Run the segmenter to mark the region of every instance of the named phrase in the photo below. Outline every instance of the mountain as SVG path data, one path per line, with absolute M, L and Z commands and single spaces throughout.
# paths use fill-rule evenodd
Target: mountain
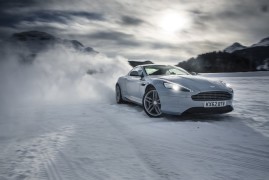
M 187 70 L 187 71 L 201 73 L 206 73 L 227 72 L 238 72 L 251 71 L 255 71 L 256 69 L 256 65 L 248 59 L 231 53 L 223 52 L 219 51 L 221 52 L 211 52 L 203 54 L 198 55 L 196 58 L 192 58 L 186 61 L 181 62 L 176 65 L 180 67 L 181 67 Z
M 70 40 L 58 38 L 52 35 L 45 32 L 37 31 L 25 31 L 27 32 L 16 33 L 11 36 L 11 38 L 9 38 L 9 42 L 16 45 L 17 46 L 23 46 L 27 48 L 33 53 L 37 53 L 41 51 L 51 47 L 54 45 L 62 45 L 68 48 L 87 53 L 99 53 L 90 47 L 84 47 L 84 45 L 78 41 L 76 40 Z
M 9 49 L 14 49 L 18 50 L 18 53 L 20 57 L 20 61 L 24 62 L 25 63 L 31 63 L 39 52 L 45 51 L 58 45 L 60 45 L 67 48 L 67 49 L 83 53 L 91 54 L 93 55 L 99 53 L 90 47 L 86 47 L 80 42 L 76 40 L 72 40 L 62 39 L 54 36 L 45 32 L 37 31 L 25 31 L 27 32 L 22 32 L 13 34 L 11 37 L 2 42 Z
M 238 50 L 232 53 L 235 54 L 235 55 L 243 57 L 253 62 L 256 66 L 256 67 L 265 63 L 265 60 L 269 58 L 269 46 L 252 46 L 250 47 L 242 50 Z
M 245 46 L 244 46 L 237 42 L 233 43 L 230 47 L 229 45 L 228 47 L 224 49 L 224 52 L 231 53 L 237 50 L 245 49 L 247 47 Z
M 1 42 L 5 44 L 8 49 L 12 49 L 16 50 L 16 51 L 19 56 L 19 61 L 23 63 L 32 63 L 37 55 L 40 53 L 49 49 L 55 48 L 55 46 L 62 46 L 72 51 L 94 55 L 98 53 L 97 51 L 90 47 L 86 47 L 80 42 L 76 40 L 74 40 L 62 39 L 54 36 L 48 33 L 39 31 L 25 31 L 27 32 L 22 32 L 13 34 L 12 36 L 3 42 Z
M 265 38 L 259 41 L 259 42 L 252 45 L 248 47 L 249 46 L 245 46 L 237 42 L 236 42 L 231 45 L 227 47 L 223 50 L 225 52 L 232 53 L 236 51 L 241 50 L 247 49 L 255 47 L 265 47 L 269 46 L 269 37 Z
M 269 46 L 269 37 L 262 39 L 261 41 L 257 43 L 252 45 L 251 47 L 265 46 Z
M 203 73 L 218 72 L 238 72 L 262 70 L 269 70 L 268 66 L 269 52 L 269 37 L 263 39 L 257 43 L 252 45 L 248 47 L 236 42 L 226 48 L 222 51 L 218 52 L 210 52 L 198 55 L 196 58 L 190 58 L 189 60 L 178 63 L 177 66 L 179 66 L 186 69 L 186 70 Z

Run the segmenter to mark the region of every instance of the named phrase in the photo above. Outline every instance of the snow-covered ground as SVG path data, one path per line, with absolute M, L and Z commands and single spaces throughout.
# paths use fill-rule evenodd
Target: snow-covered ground
M 206 74 L 202 75 L 224 80 L 232 85 L 235 91 L 234 111 L 224 115 L 202 116 L 169 116 L 161 118 L 149 118 L 138 105 L 126 104 L 119 105 L 110 100 L 70 102 L 34 104 L 19 104 L 9 105 L 0 109 L 0 180 L 19 179 L 50 179 L 55 180 L 68 179 L 72 180 L 111 179 L 115 180 L 138 179 L 150 179 L 155 180 L 159 179 L 216 180 L 238 179 L 251 180 L 264 180 L 269 178 L 269 78 L 268 73 L 262 73 L 242 75 L 234 74 Z

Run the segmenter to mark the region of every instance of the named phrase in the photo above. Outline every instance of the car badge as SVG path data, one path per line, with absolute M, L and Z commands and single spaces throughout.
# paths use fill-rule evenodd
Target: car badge
M 215 86 L 210 86 L 211 88 L 215 88 Z

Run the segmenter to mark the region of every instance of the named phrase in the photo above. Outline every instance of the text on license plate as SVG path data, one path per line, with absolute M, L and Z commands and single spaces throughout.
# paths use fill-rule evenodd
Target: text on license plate
M 226 106 L 226 101 L 208 101 L 204 102 L 204 107 L 222 107 Z

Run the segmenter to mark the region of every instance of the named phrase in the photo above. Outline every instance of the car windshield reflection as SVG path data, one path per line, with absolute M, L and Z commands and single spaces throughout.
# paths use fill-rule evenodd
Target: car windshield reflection
M 150 66 L 145 66 L 143 67 L 148 76 L 157 75 L 189 75 L 191 74 L 186 71 L 178 67 L 173 66 L 169 65 L 148 65 Z

